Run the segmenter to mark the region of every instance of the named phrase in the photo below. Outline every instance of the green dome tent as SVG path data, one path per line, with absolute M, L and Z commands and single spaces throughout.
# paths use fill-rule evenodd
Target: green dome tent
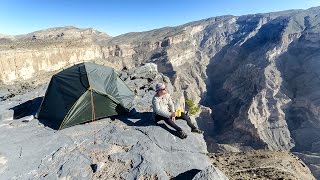
M 37 113 L 37 119 L 43 119 L 57 126 L 61 129 L 82 123 L 92 121 L 92 114 L 94 111 L 96 119 L 121 114 L 127 112 L 131 109 L 133 100 L 135 95 L 119 77 L 113 68 L 103 66 L 92 63 L 87 62 L 75 65 L 56 74 L 52 77 L 45 95 Z

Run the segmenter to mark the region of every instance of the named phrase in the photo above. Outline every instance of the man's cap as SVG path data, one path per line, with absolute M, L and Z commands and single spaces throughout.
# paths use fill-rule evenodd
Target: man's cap
M 161 83 L 157 83 L 159 84 L 156 84 L 156 92 L 160 91 L 161 89 L 165 89 L 166 88 L 165 84 Z

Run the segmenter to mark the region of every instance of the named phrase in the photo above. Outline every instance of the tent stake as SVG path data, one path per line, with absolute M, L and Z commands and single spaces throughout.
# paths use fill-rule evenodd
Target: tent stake
M 21 158 L 22 152 L 22 147 L 20 147 L 20 153 L 19 158 Z

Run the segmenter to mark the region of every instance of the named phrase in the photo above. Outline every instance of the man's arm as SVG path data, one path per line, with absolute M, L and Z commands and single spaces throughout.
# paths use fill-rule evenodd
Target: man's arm
M 156 114 L 164 117 L 171 118 L 171 114 L 168 112 L 166 112 L 162 110 L 161 111 L 160 104 L 157 98 L 154 97 L 152 101 L 153 109 L 153 110 Z
M 168 105 L 171 112 L 175 112 L 175 110 L 173 102 L 170 95 L 168 93 L 168 98 L 167 96 L 168 100 Z

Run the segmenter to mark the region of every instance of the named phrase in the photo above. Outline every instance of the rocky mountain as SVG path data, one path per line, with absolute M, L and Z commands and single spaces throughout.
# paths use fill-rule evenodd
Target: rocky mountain
M 175 27 L 167 27 L 146 32 L 132 33 L 112 37 L 91 29 L 82 30 L 74 27 L 54 28 L 19 36 L 0 36 L 0 79 L 3 85 L 12 84 L 36 77 L 40 78 L 49 71 L 55 71 L 66 67 L 78 62 L 95 59 L 96 63 L 112 66 L 118 70 L 129 69 L 140 66 L 146 63 L 156 63 L 158 71 L 165 75 L 173 86 L 173 95 L 178 107 L 187 108 L 185 104 L 186 98 L 203 105 L 198 123 L 205 131 L 204 137 L 211 152 L 230 150 L 230 146 L 235 150 L 258 149 L 280 150 L 298 152 L 303 154 L 307 152 L 316 154 L 320 152 L 320 100 L 320 80 L 319 76 L 320 42 L 320 7 L 316 7 L 305 10 L 297 10 L 240 16 L 225 16 L 215 17 L 194 22 Z M 312 164 L 313 171 L 319 179 L 319 164 Z M 139 88 L 132 86 L 138 92 Z
M 222 180 L 240 178 L 254 179 L 259 178 L 263 179 L 289 177 L 293 179 L 314 179 L 308 168 L 296 157 L 285 152 L 252 151 L 245 153 L 226 153 L 208 154 L 206 143 L 202 135 L 191 133 L 186 121 L 176 121 L 187 133 L 189 138 L 183 140 L 177 137 L 176 132 L 161 121 L 156 123 L 151 120 L 151 97 L 155 94 L 154 87 L 157 82 L 162 82 L 167 84 L 168 91 L 172 91 L 173 87 L 167 77 L 157 71 L 157 65 L 151 63 L 119 72 L 120 76 L 130 88 L 138 87 L 137 95 L 134 101 L 134 109 L 127 115 L 101 119 L 97 121 L 79 125 L 57 131 L 51 128 L 51 124 L 42 120 L 34 119 L 34 115 L 49 83 L 42 83 L 38 84 L 39 80 L 31 77 L 30 82 L 6 86 L 6 91 L 2 87 L 0 106 L 1 111 L 0 128 L 0 143 L 0 179 L 143 179 L 184 179 L 202 180 L 213 179 Z M 195 120 L 193 116 L 193 121 L 199 123 L 203 117 Z M 50 78 L 52 74 L 48 74 L 44 79 Z

